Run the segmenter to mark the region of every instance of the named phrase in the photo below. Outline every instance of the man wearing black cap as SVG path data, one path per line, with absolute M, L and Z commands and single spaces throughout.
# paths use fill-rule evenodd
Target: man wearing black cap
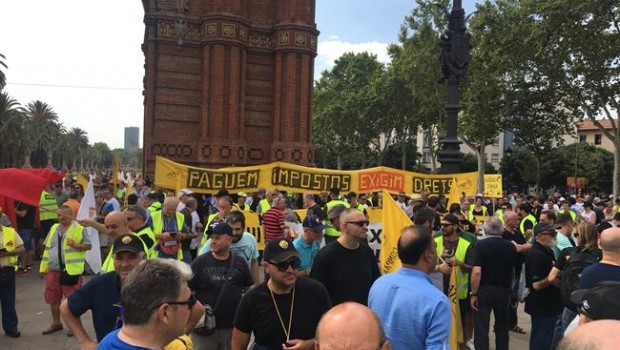
M 267 244 L 264 251 L 264 263 L 266 271 L 270 275 L 270 279 L 251 290 L 244 296 L 236 312 L 232 337 L 232 350 L 246 350 L 250 341 L 251 334 L 254 333 L 255 341 L 254 350 L 309 349 L 314 349 L 314 335 L 321 316 L 332 306 L 327 291 L 321 284 L 306 277 L 297 277 L 296 272 L 299 265 L 299 257 L 293 245 L 284 239 L 274 239 Z
M 557 244 L 557 232 L 554 226 L 544 223 L 534 226 L 535 241 L 525 260 L 525 268 L 526 286 L 531 291 L 525 300 L 525 312 L 530 315 L 532 324 L 530 342 L 530 349 L 535 350 L 541 349 L 548 350 L 552 345 L 555 325 L 563 308 L 560 289 L 551 283 L 547 277 L 553 266 L 554 256 L 552 250 Z
M 295 239 L 293 243 L 298 253 L 300 260 L 300 265 L 297 272 L 298 276 L 307 276 L 309 275 L 315 258 L 320 248 L 320 243 L 322 239 L 324 226 L 317 216 L 309 215 L 305 217 L 302 223 L 303 231 L 302 235 Z
M 97 276 L 87 283 L 68 298 L 63 301 L 60 307 L 61 316 L 73 333 L 76 339 L 83 349 L 94 349 L 98 341 L 100 341 L 117 326 L 120 318 L 120 306 L 119 308 L 121 286 L 131 270 L 147 258 L 143 243 L 139 237 L 133 234 L 122 234 L 115 239 L 112 251 L 114 270 Z M 85 330 L 80 318 L 87 310 L 91 310 L 97 341 L 92 340 Z
M 614 281 L 606 281 L 598 284 L 594 287 L 590 289 L 580 289 L 572 293 L 570 298 L 572 303 L 579 306 L 579 325 L 589 322 L 599 320 L 620 320 L 620 298 L 617 296 L 620 295 L 620 282 Z
M 254 283 L 249 267 L 245 260 L 231 253 L 230 248 L 233 238 L 233 231 L 231 225 L 221 222 L 210 230 L 210 251 L 196 258 L 192 264 L 193 276 L 189 286 L 195 293 L 197 299 L 205 306 L 209 305 L 214 312 L 216 323 L 216 329 L 211 333 L 198 329 L 191 336 L 196 349 L 206 349 L 223 350 L 230 349 L 234 313 L 241 300 L 243 292 Z

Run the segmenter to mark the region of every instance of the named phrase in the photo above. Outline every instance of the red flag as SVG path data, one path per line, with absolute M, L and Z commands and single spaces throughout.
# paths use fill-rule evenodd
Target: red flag
M 40 197 L 43 190 L 47 185 L 59 181 L 63 178 L 64 174 L 48 169 L 26 169 L 8 168 L 6 169 L 0 169 L 0 195 L 37 207 L 39 206 Z

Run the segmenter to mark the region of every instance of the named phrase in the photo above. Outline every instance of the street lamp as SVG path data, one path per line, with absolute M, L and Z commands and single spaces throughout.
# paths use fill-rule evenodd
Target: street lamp
M 447 116 L 446 121 L 446 132 L 445 137 L 440 141 L 441 149 L 438 153 L 438 159 L 441 163 L 440 173 L 456 173 L 460 172 L 463 155 L 460 151 L 460 145 L 462 142 L 458 139 L 457 134 L 458 115 L 460 108 L 460 85 L 464 81 L 467 74 L 468 65 L 471 58 L 470 52 L 471 48 L 470 39 L 470 34 L 466 32 L 464 12 L 461 0 L 453 0 L 453 6 L 449 16 L 448 29 L 441 37 L 441 52 L 440 59 L 444 80 L 447 80 L 447 95 L 445 108 Z

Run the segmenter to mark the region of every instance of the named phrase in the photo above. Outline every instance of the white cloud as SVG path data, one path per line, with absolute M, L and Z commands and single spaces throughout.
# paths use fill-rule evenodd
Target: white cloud
M 387 51 L 389 43 L 385 43 L 374 41 L 358 43 L 354 43 L 340 40 L 335 36 L 331 36 L 328 40 L 319 42 L 318 47 L 318 54 L 315 60 L 315 79 L 318 79 L 323 71 L 332 68 L 335 62 L 339 57 L 348 52 L 359 53 L 367 51 L 368 52 L 377 55 L 377 59 L 381 62 L 386 64 L 390 62 L 390 58 Z

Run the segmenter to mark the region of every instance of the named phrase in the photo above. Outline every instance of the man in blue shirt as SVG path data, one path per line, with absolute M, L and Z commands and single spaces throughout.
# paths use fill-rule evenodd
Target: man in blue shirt
M 302 221 L 303 231 L 302 235 L 295 239 L 293 243 L 298 253 L 300 260 L 300 265 L 297 274 L 300 276 L 307 276 L 309 275 L 316 256 L 320 248 L 324 226 L 318 217 L 313 215 L 309 215 Z
M 429 274 L 434 271 L 437 259 L 436 245 L 429 228 L 417 225 L 405 227 L 402 231 L 398 243 L 398 254 L 403 266 L 396 272 L 383 276 L 376 280 L 370 291 L 368 303 L 370 308 L 378 315 L 384 327 L 392 349 L 396 350 L 407 349 L 435 349 L 447 350 L 451 324 L 451 310 L 448 298 L 432 284 Z
M 120 317 L 120 294 L 121 286 L 131 270 L 141 262 L 147 258 L 143 243 L 138 236 L 131 234 L 122 234 L 115 239 L 113 252 L 114 262 L 114 271 L 96 276 L 73 294 L 62 302 L 60 309 L 62 317 L 70 328 L 79 344 L 84 348 L 95 347 L 96 343 L 87 334 L 79 317 L 90 309 L 93 315 L 93 322 L 98 342 L 116 327 L 120 325 L 119 321 Z

